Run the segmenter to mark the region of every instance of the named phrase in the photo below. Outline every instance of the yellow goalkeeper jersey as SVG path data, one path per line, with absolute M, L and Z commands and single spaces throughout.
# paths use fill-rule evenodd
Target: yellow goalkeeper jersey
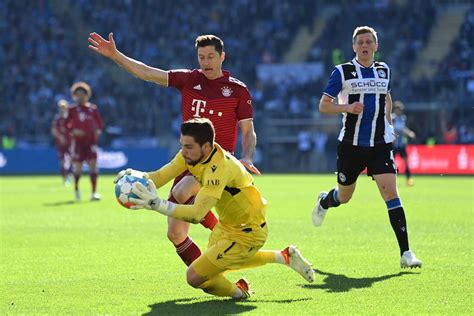
M 150 173 L 150 177 L 159 188 L 186 170 L 190 171 L 199 183 L 201 188 L 196 197 L 194 205 L 178 205 L 173 216 L 177 218 L 196 223 L 202 219 L 210 207 L 214 206 L 219 218 L 219 222 L 229 229 L 239 229 L 237 230 L 265 225 L 266 202 L 259 191 L 254 185 L 252 176 L 236 158 L 222 148 L 216 143 L 213 150 L 205 160 L 193 166 L 186 163 L 180 151 L 172 161 L 157 171 Z M 211 205 L 205 202 L 211 200 L 215 202 Z

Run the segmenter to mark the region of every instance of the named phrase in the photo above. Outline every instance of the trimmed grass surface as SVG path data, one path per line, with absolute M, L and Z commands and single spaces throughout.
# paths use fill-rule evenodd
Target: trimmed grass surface
M 229 279 L 236 280 L 243 276 L 250 280 L 255 294 L 249 301 L 239 302 L 223 298 L 216 298 L 187 286 L 185 279 L 185 268 L 166 236 L 166 218 L 156 212 L 125 210 L 115 200 L 111 176 L 100 176 L 99 190 L 104 199 L 99 202 L 88 202 L 90 188 L 87 176 L 81 179 L 83 202 L 74 203 L 72 188 L 63 187 L 58 176 L 34 177 L 0 177 L 0 314 L 172 314 L 204 315 L 247 313 L 262 315 L 337 314 L 398 314 L 402 313 L 473 314 L 473 207 L 474 185 L 472 177 L 416 177 L 415 187 L 406 187 L 400 176 L 400 194 L 406 211 L 411 247 L 424 263 L 422 270 L 400 270 L 396 239 L 390 225 L 385 205 L 372 181 L 363 174 L 359 179 L 355 195 L 349 204 L 330 210 L 322 227 L 316 228 L 311 225 L 311 211 L 318 193 L 335 185 L 335 177 L 324 175 L 265 175 L 254 179 L 269 203 L 268 220 L 270 234 L 265 249 L 279 249 L 294 243 L 313 264 L 318 273 L 314 284 L 308 284 L 292 270 L 276 264 L 229 274 Z M 191 227 L 191 236 L 204 250 L 209 232 L 199 225 Z M 167 189 L 162 189 L 161 196 L 167 196 Z

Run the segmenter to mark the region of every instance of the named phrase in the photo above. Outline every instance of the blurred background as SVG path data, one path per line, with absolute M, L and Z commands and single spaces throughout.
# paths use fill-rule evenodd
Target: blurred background
M 123 0 L 1 0 L 0 5 L 0 64 L 2 75 L 0 89 L 0 132 L 2 139 L 0 158 L 0 174 L 37 173 L 54 173 L 57 169 L 53 140 L 50 133 L 51 122 L 57 110 L 57 100 L 64 98 L 72 102 L 69 92 L 71 84 L 79 80 L 88 82 L 94 91 L 90 102 L 98 105 L 106 127 L 100 142 L 99 164 L 104 172 L 114 172 L 126 165 L 140 169 L 157 168 L 177 151 L 180 121 L 180 92 L 174 89 L 163 88 L 137 79 L 107 59 L 88 50 L 88 34 L 95 31 L 105 37 L 112 31 L 119 50 L 131 57 L 161 69 L 198 68 L 194 44 L 197 35 L 210 33 L 221 37 L 225 42 L 226 59 L 223 68 L 231 71 L 232 75 L 246 83 L 254 99 L 254 120 L 258 141 L 255 163 L 264 172 L 334 172 L 337 138 L 341 125 L 341 117 L 321 115 L 318 110 L 319 101 L 333 67 L 352 58 L 351 36 L 354 28 L 361 25 L 373 26 L 379 34 L 379 50 L 375 59 L 387 62 L 392 70 L 392 99 L 404 101 L 409 127 L 417 133 L 410 145 L 421 146 L 456 145 L 452 159 L 461 173 L 472 173 L 474 169 L 473 145 L 474 136 L 474 1 L 392 0 L 364 1 L 300 0 L 205 0 L 141 1 Z M 415 167 L 426 147 L 418 147 L 411 162 Z

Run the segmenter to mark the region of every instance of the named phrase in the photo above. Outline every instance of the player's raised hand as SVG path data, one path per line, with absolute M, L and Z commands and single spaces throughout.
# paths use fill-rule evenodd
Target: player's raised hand
M 362 113 L 364 106 L 364 104 L 360 102 L 355 102 L 351 104 L 350 104 L 347 112 L 350 113 L 358 115 L 358 114 Z
M 90 33 L 88 40 L 90 44 L 88 47 L 92 50 L 104 56 L 109 58 L 113 58 L 118 52 L 115 42 L 113 38 L 113 33 L 109 33 L 108 40 L 105 39 L 100 35 L 94 32 L 95 33 Z
M 248 159 L 244 158 L 243 157 L 240 161 L 244 166 L 246 169 L 255 174 L 259 176 L 261 175 L 261 172 L 254 166 L 252 161 Z

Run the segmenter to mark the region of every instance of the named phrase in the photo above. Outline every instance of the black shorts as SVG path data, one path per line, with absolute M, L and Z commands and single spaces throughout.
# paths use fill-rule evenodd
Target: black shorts
M 341 142 L 338 146 L 337 169 L 337 173 L 338 183 L 342 185 L 351 185 L 356 181 L 360 173 L 367 167 L 367 175 L 370 176 L 389 173 L 396 174 L 396 168 L 393 157 L 392 144 L 382 144 L 371 147 L 354 146 L 351 144 L 345 142 Z
M 406 147 L 394 147 L 393 150 L 394 151 L 394 155 L 398 154 L 403 158 L 407 158 L 408 155 L 407 154 Z

